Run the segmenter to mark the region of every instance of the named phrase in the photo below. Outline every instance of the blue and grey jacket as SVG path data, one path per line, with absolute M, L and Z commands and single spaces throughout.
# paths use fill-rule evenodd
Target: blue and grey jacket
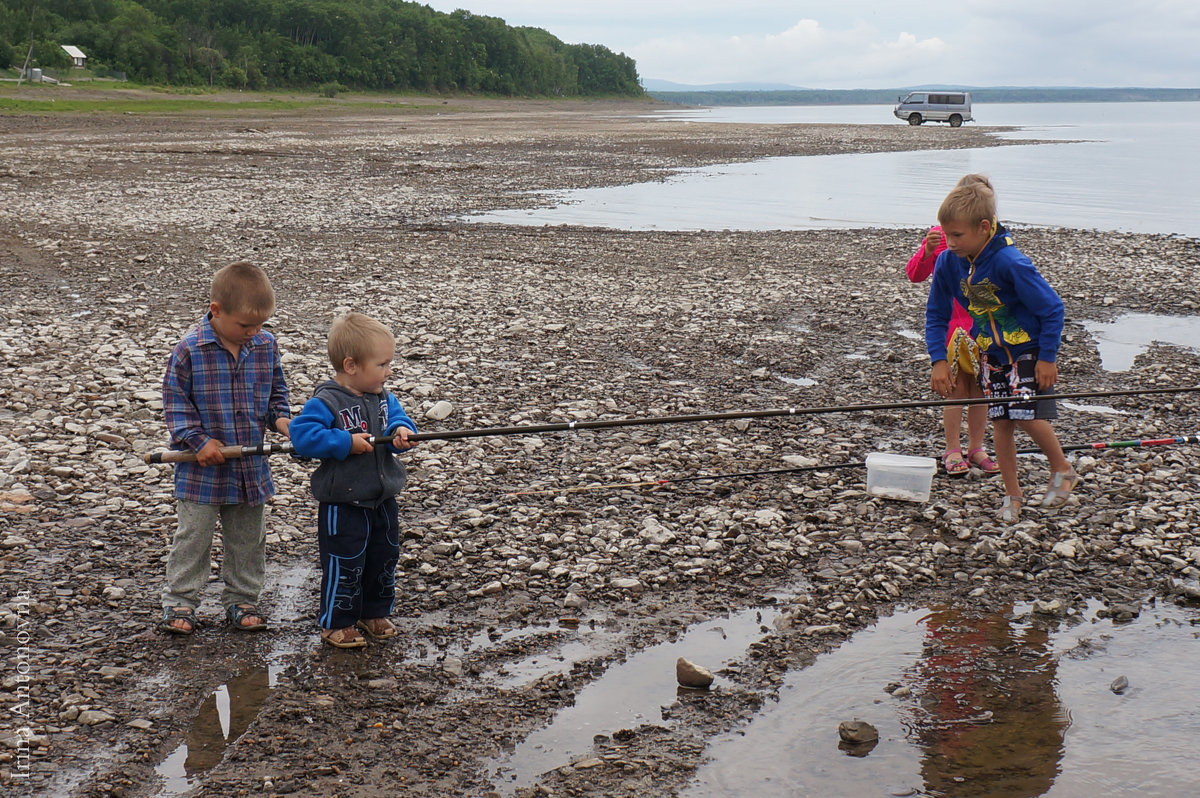
M 375 447 L 373 452 L 350 456 L 353 433 L 367 433 L 373 436 L 393 436 L 398 427 L 404 426 L 416 433 L 417 427 L 391 392 L 359 395 L 330 380 L 319 386 L 300 414 L 293 419 L 289 431 L 295 454 L 304 457 L 320 458 L 322 462 L 309 481 L 317 501 L 375 507 L 402 490 L 406 482 L 405 466 L 392 455 L 398 451 L 390 445 Z
M 972 334 L 980 348 L 993 363 L 1012 364 L 1021 355 L 1035 352 L 1040 361 L 1055 362 L 1060 345 L 1064 322 L 1064 303 L 1028 258 L 1014 244 L 1007 230 L 998 225 L 996 232 L 974 260 L 958 256 L 948 250 L 940 255 L 935 265 L 926 311 L 925 339 L 931 362 L 947 359 L 947 330 L 955 298 L 967 309 L 973 320 Z

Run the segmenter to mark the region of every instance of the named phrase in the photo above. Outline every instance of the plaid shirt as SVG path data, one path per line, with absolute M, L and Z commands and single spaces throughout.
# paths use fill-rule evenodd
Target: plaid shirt
M 276 419 L 290 417 L 288 392 L 275 339 L 265 329 L 241 347 L 237 361 L 218 339 L 207 315 L 173 348 L 163 381 L 163 406 L 173 449 L 198 451 L 214 437 L 224 445 L 251 446 L 262 443 L 264 430 L 275 427 Z M 202 504 L 262 504 L 275 493 L 266 456 L 251 456 L 227 460 L 223 465 L 204 467 L 192 462 L 175 464 L 175 497 Z

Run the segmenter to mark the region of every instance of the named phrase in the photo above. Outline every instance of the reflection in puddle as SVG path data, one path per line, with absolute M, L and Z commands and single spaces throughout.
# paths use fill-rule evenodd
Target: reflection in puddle
M 1197 342 L 1200 338 L 1200 317 L 1184 317 L 1139 313 L 1126 313 L 1108 323 L 1087 321 L 1081 324 L 1096 340 L 1102 367 L 1106 370 L 1116 372 L 1126 371 L 1133 367 L 1135 358 L 1156 342 L 1198 350 Z
M 678 641 L 659 644 L 636 653 L 623 663 L 610 667 L 601 678 L 580 690 L 573 705 L 560 711 L 551 724 L 531 734 L 511 753 L 492 768 L 492 778 L 501 794 L 511 795 L 518 789 L 531 785 L 539 775 L 567 764 L 592 749 L 594 736 L 644 724 L 661 722 L 660 709 L 676 700 L 675 664 L 678 657 L 685 657 L 716 672 L 727 662 L 743 658 L 749 645 L 768 634 L 779 611 L 773 607 L 743 610 L 731 616 L 693 625 Z
M 548 675 L 567 672 L 576 662 L 610 654 L 621 638 L 617 633 L 602 630 L 590 625 L 572 628 L 561 626 L 523 627 L 503 632 L 488 630 L 477 633 L 465 641 L 453 643 L 427 638 L 418 642 L 416 648 L 417 654 L 411 661 L 429 666 L 443 661 L 448 657 L 461 658 L 505 645 L 514 646 L 522 650 L 529 647 L 536 648 L 537 652 L 498 668 L 496 684 L 503 688 L 517 687 L 541 679 Z
M 1099 795 L 1200 795 L 1200 774 L 1193 765 L 1194 740 L 1200 733 L 1200 713 L 1194 712 L 1194 697 L 1200 689 L 1200 645 L 1187 611 L 1165 606 L 1147 609 L 1133 622 L 1118 624 L 1095 617 L 1098 604 L 1066 623 L 1021 613 L 985 614 L 947 608 L 898 614 L 859 634 L 809 667 L 791 674 L 780 691 L 780 700 L 738 732 L 717 739 L 709 748 L 709 761 L 680 795 L 686 798 L 766 798 L 801 795 L 843 796 L 890 795 L 1090 798 Z M 868 721 L 879 729 L 879 745 L 860 758 L 838 751 L 837 723 L 854 718 Z M 1131 687 L 1118 695 L 1109 688 L 1118 676 L 1127 677 Z
M 527 639 L 534 645 L 538 645 L 538 638 L 548 637 L 561 630 L 548 626 L 538 627 L 523 627 L 502 632 L 487 629 L 479 632 L 464 641 L 450 642 L 435 635 L 418 638 L 415 644 L 415 656 L 409 657 L 412 662 L 428 665 L 443 661 L 447 656 L 462 657 L 472 653 L 479 653 L 515 641 Z
M 500 687 L 510 688 L 530 683 L 551 674 L 565 673 L 570 670 L 574 663 L 598 657 L 610 653 L 617 643 L 618 637 L 614 634 L 597 634 L 593 632 L 587 635 L 586 639 L 573 640 L 549 653 L 536 654 L 518 662 L 506 666 L 499 672 L 501 677 L 497 682 Z
M 306 644 L 284 635 L 267 657 L 268 664 L 243 670 L 218 687 L 201 705 L 185 740 L 154 769 L 165 782 L 158 795 L 165 796 L 182 795 L 197 787 L 201 775 L 219 763 L 227 748 L 241 736 L 258 714 L 277 682 L 284 658 L 295 653 Z M 303 620 L 299 607 L 309 597 L 315 579 L 319 581 L 319 575 L 310 563 L 269 572 L 266 594 L 271 596 L 272 614 L 280 624 L 290 624 Z
M 266 699 L 276 685 L 276 676 L 281 666 L 273 665 L 248 669 L 217 688 L 202 704 L 184 742 L 155 769 L 164 781 L 164 786 L 158 794 L 164 796 L 182 795 L 197 785 L 197 777 L 220 762 L 227 748 L 243 734 L 257 715 Z
M 921 619 L 926 634 L 920 659 L 904 671 L 902 682 L 912 690 L 913 699 L 901 702 L 901 712 L 910 740 L 921 749 L 920 777 L 927 791 L 937 794 L 961 793 L 967 784 L 973 794 L 1001 794 L 1009 796 L 1041 796 L 1053 785 L 1063 753 L 1063 738 L 1071 719 L 1055 691 L 1057 660 L 1049 648 L 1051 630 L 1046 622 L 1016 623 L 1006 614 L 972 616 L 951 608 L 936 609 Z

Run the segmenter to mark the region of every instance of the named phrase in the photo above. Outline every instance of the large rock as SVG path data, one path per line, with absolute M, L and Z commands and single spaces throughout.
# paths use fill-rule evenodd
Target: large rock
M 711 686 L 715 678 L 711 671 L 680 656 L 676 664 L 676 677 L 680 686 L 698 689 L 706 689 Z
M 877 729 L 868 722 L 855 719 L 839 723 L 838 734 L 842 741 L 852 744 L 862 744 L 877 741 L 879 737 Z
M 447 419 L 454 411 L 454 405 L 445 399 L 437 402 L 425 412 L 425 418 L 432 421 L 441 421 Z

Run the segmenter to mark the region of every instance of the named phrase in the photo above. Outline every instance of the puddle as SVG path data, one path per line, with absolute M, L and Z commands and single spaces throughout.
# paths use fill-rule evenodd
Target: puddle
M 462 641 L 451 642 L 437 634 L 440 620 L 427 625 L 422 637 L 414 639 L 414 656 L 407 658 L 413 662 L 428 665 L 434 664 L 448 656 L 461 657 L 525 638 L 536 644 L 536 638 L 550 636 L 561 629 L 548 625 L 523 627 L 502 632 L 486 629 L 477 633 Z
M 270 665 L 248 669 L 240 673 L 216 689 L 202 704 L 184 742 L 155 768 L 156 772 L 163 780 L 163 786 L 157 794 L 161 796 L 183 795 L 200 784 L 197 777 L 219 763 L 227 750 L 247 729 L 276 685 L 276 677 L 282 666 Z
M 183 742 L 154 769 L 164 782 L 156 795 L 175 796 L 186 794 L 200 785 L 200 776 L 220 762 L 228 748 L 237 741 L 257 716 L 266 700 L 277 685 L 277 675 L 282 670 L 284 658 L 301 650 L 308 635 L 280 635 L 265 664 L 240 671 L 219 687 L 204 700 Z M 313 565 L 297 565 L 269 576 L 264 595 L 270 599 L 275 625 L 294 624 L 301 621 L 299 605 L 320 581 Z
M 980 614 L 949 608 L 898 613 L 863 632 L 807 668 L 792 673 L 781 688 L 779 700 L 742 730 L 716 739 L 709 747 L 709 761 L 679 795 L 683 798 L 767 798 L 802 795 L 841 796 L 1045 796 L 1081 798 L 1103 795 L 1200 795 L 1200 771 L 1194 765 L 1194 742 L 1200 734 L 1200 714 L 1193 711 L 1200 684 L 1198 614 L 1167 605 L 1146 609 L 1134 621 L 1118 625 L 1095 616 L 1099 603 L 1092 603 L 1083 617 L 1060 622 L 1018 613 Z M 870 722 L 880 731 L 878 744 L 857 751 L 839 749 L 838 723 L 855 718 Z M 1109 687 L 1121 675 L 1130 685 L 1119 695 Z M 900 685 L 899 698 L 883 691 L 887 685 Z
M 675 702 L 679 688 L 675 680 L 676 659 L 685 657 L 717 673 L 726 663 L 744 658 L 748 646 L 770 633 L 779 611 L 773 607 L 751 609 L 691 626 L 678 640 L 653 646 L 636 653 L 623 663 L 610 667 L 601 678 L 582 689 L 571 706 L 560 711 L 551 724 L 529 735 L 508 755 L 495 762 L 490 769 L 492 781 L 501 795 L 511 796 L 519 789 L 531 786 L 539 775 L 572 762 L 592 750 L 595 734 L 606 734 L 647 723 L 663 723 L 661 708 Z M 722 678 L 718 675 L 715 685 L 719 690 Z
M 510 688 L 528 684 L 551 674 L 565 673 L 570 670 L 574 663 L 610 653 L 617 644 L 618 638 L 615 634 L 593 634 L 578 639 L 572 640 L 551 652 L 534 655 L 504 667 L 499 672 L 500 678 L 497 683 L 502 687 Z
M 810 387 L 818 384 L 817 380 L 801 377 L 797 378 L 787 377 L 779 377 L 780 380 L 791 385 L 802 387 Z
M 450 643 L 427 637 L 416 644 L 416 655 L 411 661 L 426 665 L 435 665 L 448 657 L 461 658 L 504 645 L 513 645 L 519 649 L 526 645 L 538 648 L 538 652 L 498 667 L 496 684 L 502 687 L 514 687 L 526 684 L 551 674 L 566 672 L 576 662 L 610 653 L 619 639 L 618 635 L 589 624 L 577 627 L 560 625 L 554 626 L 522 627 L 501 633 L 491 630 L 482 631 L 461 642 Z M 546 643 L 548 638 L 557 638 Z
M 1078 404 L 1065 400 L 1060 400 L 1061 407 L 1077 411 L 1116 415 L 1130 415 L 1127 411 L 1121 410 L 1106 406 L 1098 405 L 1086 405 Z
M 1200 351 L 1196 343 L 1200 338 L 1200 317 L 1188 317 L 1138 313 L 1126 313 L 1109 322 L 1084 321 L 1082 325 L 1096 341 L 1102 366 L 1106 371 L 1119 372 L 1131 370 L 1137 356 L 1143 353 L 1155 342 Z

